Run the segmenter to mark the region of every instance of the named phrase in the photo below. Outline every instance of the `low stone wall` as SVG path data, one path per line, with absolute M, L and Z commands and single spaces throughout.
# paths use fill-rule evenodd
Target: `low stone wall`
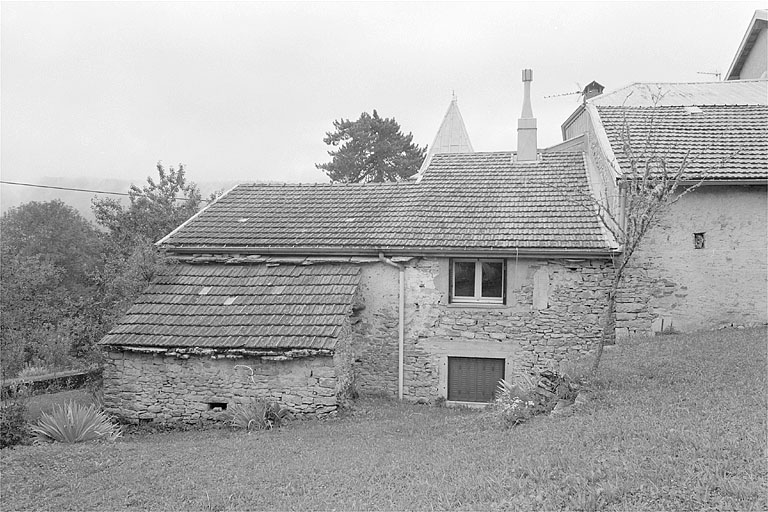
M 14 396 L 18 391 L 23 390 L 23 393 L 30 396 L 39 394 L 48 393 L 81 388 L 89 382 L 101 383 L 102 373 L 102 368 L 92 368 L 84 370 L 70 370 L 32 377 L 15 378 L 4 380 L 0 382 L 1 396 Z
M 289 408 L 297 415 L 324 416 L 336 413 L 340 381 L 337 369 L 341 363 L 332 356 L 315 356 L 283 360 L 271 360 L 257 356 L 234 359 L 215 355 L 189 355 L 185 358 L 159 353 L 145 353 L 110 349 L 103 374 L 105 406 L 108 412 L 132 423 L 151 421 L 163 423 L 195 423 L 203 421 L 223 421 L 229 417 L 233 404 L 247 403 L 256 397 L 278 402 Z

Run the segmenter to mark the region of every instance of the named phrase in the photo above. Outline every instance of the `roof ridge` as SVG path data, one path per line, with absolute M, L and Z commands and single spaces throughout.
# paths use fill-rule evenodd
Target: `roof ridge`
M 692 106 L 713 107 L 721 107 L 730 108 L 735 107 L 764 108 L 768 108 L 768 104 L 740 103 L 700 103 L 696 104 L 686 104 L 664 105 L 594 105 L 598 108 L 645 108 L 649 109 L 658 108 L 683 108 Z
M 727 86 L 735 86 L 735 84 L 749 82 L 768 82 L 768 78 L 756 78 L 754 79 L 733 80 L 725 81 L 727 80 L 701 81 L 639 81 L 631 82 L 626 85 L 610 91 L 604 94 L 610 94 L 632 86 L 641 85 L 708 85 L 715 84 Z M 603 95 L 594 97 L 598 98 Z
M 332 182 L 328 183 L 322 182 L 301 182 L 297 183 L 287 182 L 272 182 L 268 183 L 254 182 L 246 182 L 240 183 L 237 187 L 241 186 L 258 187 L 273 187 L 277 188 L 282 187 L 297 187 L 312 188 L 358 186 L 368 186 L 372 187 L 381 186 L 392 186 L 412 184 L 415 183 L 411 180 L 400 180 L 402 181 L 386 182 L 357 182 L 353 183 L 339 182 Z

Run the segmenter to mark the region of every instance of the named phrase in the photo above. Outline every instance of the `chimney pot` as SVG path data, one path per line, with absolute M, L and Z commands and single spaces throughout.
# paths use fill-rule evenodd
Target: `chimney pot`
M 529 82 L 533 81 L 533 73 L 532 69 L 523 69 L 522 72 L 522 81 L 525 82 Z

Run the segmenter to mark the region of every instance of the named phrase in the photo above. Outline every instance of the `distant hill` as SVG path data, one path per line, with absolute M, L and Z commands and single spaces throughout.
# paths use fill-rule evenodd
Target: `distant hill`
M 120 200 L 123 204 L 128 205 L 128 196 L 98 194 L 87 192 L 41 188 L 4 184 L 0 185 L 0 210 L 4 212 L 13 207 L 32 201 L 44 202 L 58 199 L 78 210 L 88 221 L 95 222 L 95 218 L 91 209 L 91 200 L 95 197 L 110 197 Z M 46 177 L 24 181 L 30 183 L 74 189 L 92 190 L 110 192 L 127 193 L 132 183 L 141 187 L 146 183 L 146 179 L 138 180 L 82 178 Z M 242 181 L 228 180 L 196 183 L 201 191 L 203 198 L 207 198 L 212 192 L 219 190 L 228 190 Z

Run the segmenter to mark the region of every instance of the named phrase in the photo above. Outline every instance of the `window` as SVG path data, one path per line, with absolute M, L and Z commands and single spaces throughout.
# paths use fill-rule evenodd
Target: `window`
M 697 249 L 704 249 L 705 247 L 705 233 L 701 232 L 703 233 L 694 233 L 694 248 Z
M 456 259 L 451 261 L 451 303 L 485 303 L 504 304 L 505 279 L 505 265 L 504 260 L 480 259 Z
M 447 399 L 451 401 L 482 402 L 491 402 L 494 397 L 499 380 L 504 378 L 505 359 L 487 358 L 448 357 L 448 380 Z

